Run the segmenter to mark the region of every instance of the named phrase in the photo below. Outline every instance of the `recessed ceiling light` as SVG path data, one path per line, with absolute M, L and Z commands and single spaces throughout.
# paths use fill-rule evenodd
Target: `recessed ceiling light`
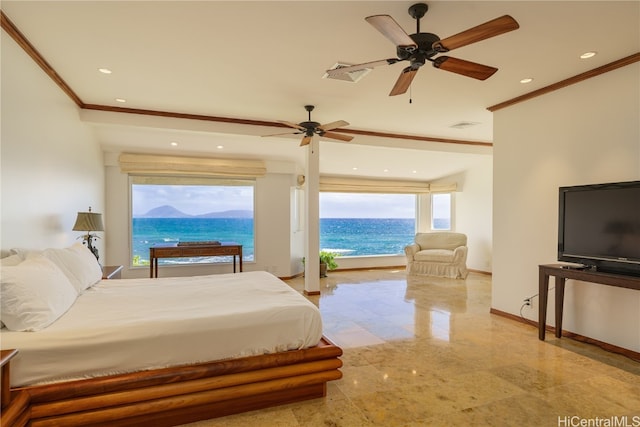
M 384 169 L 383 172 L 385 172 L 385 173 L 390 171 L 388 170 L 390 169 Z
M 125 99 L 121 98 L 115 98 L 115 101 L 121 103 L 125 103 L 126 101 Z
M 520 80 L 520 83 L 525 84 L 529 83 L 533 81 L 533 78 L 524 78 Z
M 178 142 L 174 142 L 176 141 L 172 142 L 171 141 L 170 145 L 176 147 L 174 146 L 178 146 Z
M 217 145 L 217 149 L 222 149 L 225 147 L 222 145 Z
M 99 68 L 98 71 L 104 74 L 110 74 L 113 72 L 110 69 L 106 68 Z
M 581 59 L 586 59 L 594 57 L 594 56 L 598 53 L 594 51 L 590 51 L 582 54 L 580 56 Z
M 355 171 L 359 169 L 357 167 L 353 167 L 353 168 L 351 169 Z
M 415 174 L 417 173 L 417 170 L 413 170 L 412 173 Z

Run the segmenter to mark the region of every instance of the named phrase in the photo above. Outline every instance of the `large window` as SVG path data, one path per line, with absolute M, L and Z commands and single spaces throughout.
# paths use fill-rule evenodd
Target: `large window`
M 320 192 L 320 249 L 338 253 L 342 256 L 389 255 L 402 254 L 405 246 L 413 241 L 416 228 L 416 196 L 412 194 L 376 194 L 354 193 L 338 193 Z
M 452 206 L 451 193 L 433 193 L 431 196 L 431 226 L 432 230 L 439 230 L 443 231 L 447 230 L 451 230 L 451 218 Z
M 154 245 L 199 241 L 235 242 L 243 245 L 243 260 L 250 261 L 254 259 L 254 181 L 164 177 L 141 177 L 133 176 L 131 186 L 131 196 L 132 218 L 131 230 L 132 266 L 149 265 L 149 248 Z M 199 257 L 195 258 L 171 258 L 159 259 L 159 264 L 230 262 L 232 257 Z

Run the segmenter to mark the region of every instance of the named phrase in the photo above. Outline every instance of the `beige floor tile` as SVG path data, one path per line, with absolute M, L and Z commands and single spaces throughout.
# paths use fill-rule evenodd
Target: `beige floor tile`
M 565 338 L 558 339 L 548 335 L 546 341 L 539 341 L 534 326 L 490 314 L 491 279 L 489 275 L 471 273 L 466 280 L 416 277 L 407 278 L 402 270 L 371 270 L 367 271 L 334 271 L 321 281 L 321 295 L 308 297 L 322 312 L 325 335 L 343 348 L 343 378 L 329 383 L 326 397 L 279 407 L 190 424 L 191 427 L 230 426 L 302 426 L 306 427 L 419 426 L 558 426 L 562 417 L 579 417 L 572 420 L 614 417 L 631 425 L 635 420 L 640 426 L 640 362 L 603 350 L 598 347 Z M 297 278 L 287 282 L 302 294 L 305 279 Z

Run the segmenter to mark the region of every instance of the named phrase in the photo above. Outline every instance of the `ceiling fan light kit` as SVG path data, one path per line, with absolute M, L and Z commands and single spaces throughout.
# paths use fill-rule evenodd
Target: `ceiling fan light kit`
M 420 21 L 428 10 L 428 5 L 424 3 L 417 3 L 408 8 L 408 14 L 416 20 L 416 33 L 408 35 L 390 15 L 376 15 L 370 16 L 364 19 L 375 28 L 396 46 L 396 58 L 391 58 L 327 70 L 327 75 L 334 77 L 343 73 L 350 73 L 383 65 L 390 65 L 403 61 L 409 61 L 409 66 L 403 69 L 389 95 L 393 96 L 405 93 L 411 84 L 420 67 L 429 62 L 436 68 L 480 80 L 485 80 L 494 74 L 498 69 L 493 67 L 444 55 L 438 55 L 474 43 L 512 31 L 519 28 L 519 24 L 510 15 L 504 15 L 444 39 L 434 34 L 420 31 Z
M 348 67 L 352 65 L 352 64 L 335 63 L 322 77 L 325 78 L 340 80 L 356 83 L 368 74 L 372 69 L 372 67 L 368 68 L 362 68 L 351 72 L 329 73 L 331 71 L 339 68 Z

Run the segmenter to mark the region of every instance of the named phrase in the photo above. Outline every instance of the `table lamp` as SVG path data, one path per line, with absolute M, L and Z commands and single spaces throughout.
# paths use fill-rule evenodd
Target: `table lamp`
M 73 227 L 73 231 L 87 231 L 86 235 L 81 236 L 88 249 L 93 253 L 97 260 L 99 259 L 98 249 L 93 246 L 93 239 L 99 236 L 90 233 L 93 231 L 104 231 L 102 219 L 102 214 L 91 212 L 91 208 L 90 206 L 88 212 L 78 212 L 76 221 Z

